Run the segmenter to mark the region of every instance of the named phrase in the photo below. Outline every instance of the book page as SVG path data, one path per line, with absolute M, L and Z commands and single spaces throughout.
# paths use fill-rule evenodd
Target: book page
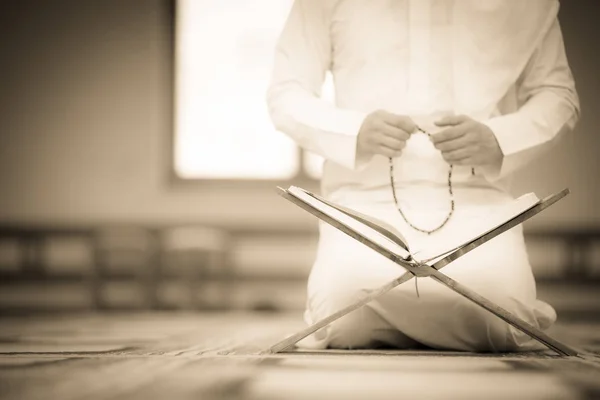
M 491 209 L 487 215 L 483 216 L 473 225 L 459 234 L 454 235 L 442 245 L 414 250 L 412 255 L 418 260 L 429 260 L 436 261 L 445 255 L 467 244 L 535 206 L 541 201 L 534 193 L 528 193 L 503 206 L 498 207 Z
M 295 189 L 300 190 L 315 198 L 325 204 L 353 217 L 363 223 L 367 225 L 385 236 L 408 251 L 409 251 L 408 242 L 400 232 L 398 229 L 384 221 L 349 208 L 334 203 L 325 199 L 320 196 L 300 188 L 294 187 Z
M 297 187 L 291 186 L 288 190 L 289 193 L 332 218 L 340 222 L 364 237 L 404 259 L 408 259 L 410 254 L 406 247 L 406 243 L 398 231 L 392 232 L 384 227 L 389 225 L 372 217 L 367 216 L 338 205 L 333 206 L 319 199 L 316 195 Z M 378 228 L 371 227 L 366 223 L 375 224 Z M 359 221 L 359 219 L 364 219 L 367 223 Z

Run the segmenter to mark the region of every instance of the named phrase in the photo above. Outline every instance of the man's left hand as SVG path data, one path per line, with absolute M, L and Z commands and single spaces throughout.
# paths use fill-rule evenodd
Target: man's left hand
M 492 130 L 486 125 L 474 120 L 467 116 L 461 115 L 459 116 L 449 116 L 435 122 L 436 125 L 442 127 L 448 127 L 438 133 L 431 135 L 431 139 L 435 147 L 442 152 L 442 157 L 450 164 L 468 166 L 501 165 L 503 154 Z

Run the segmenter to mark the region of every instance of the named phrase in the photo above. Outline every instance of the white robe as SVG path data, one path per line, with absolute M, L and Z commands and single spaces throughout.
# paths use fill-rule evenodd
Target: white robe
M 558 2 L 550 0 L 327 0 L 296 0 L 278 43 L 268 101 L 273 124 L 303 147 L 326 158 L 321 185 L 324 197 L 393 224 L 406 236 L 411 246 L 421 247 L 438 244 L 464 231 L 493 207 L 509 202 L 510 177 L 566 132 L 572 130 L 578 118 L 579 103 L 565 53 L 557 16 Z M 356 138 L 365 115 L 379 109 L 410 116 L 423 128 L 435 134 L 434 120 L 445 114 L 466 114 L 490 126 L 504 155 L 501 165 L 481 167 L 454 167 L 452 182 L 457 209 L 446 227 L 429 236 L 411 229 L 400 217 L 391 193 L 388 159 L 378 155 L 364 161 L 356 158 Z M 382 344 L 408 348 L 420 344 L 445 349 L 493 351 L 530 349 L 538 346 L 496 317 L 430 279 L 419 279 L 420 298 L 416 296 L 414 282 L 406 283 L 313 336 L 303 344 L 319 347 L 367 347 Z M 445 267 L 443 272 L 544 330 L 557 319 L 552 307 L 536 299 L 535 285 L 520 226 Z M 317 257 L 309 278 L 306 323 L 318 320 L 364 295 L 364 289 L 377 287 L 403 272 L 400 268 L 366 247 L 328 226 L 321 225 Z M 448 166 L 424 135 L 414 134 L 400 157 L 394 160 L 396 194 L 404 212 L 412 223 L 428 230 L 438 225 L 449 211 Z M 327 70 L 334 76 L 336 105 L 318 98 Z

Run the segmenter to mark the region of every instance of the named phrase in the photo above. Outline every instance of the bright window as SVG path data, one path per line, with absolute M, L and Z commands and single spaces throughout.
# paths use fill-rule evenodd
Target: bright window
M 190 179 L 290 179 L 302 174 L 315 178 L 320 176 L 322 160 L 317 156 L 298 151 L 296 144 L 284 134 L 275 130 L 269 117 L 266 102 L 266 92 L 271 73 L 275 44 L 294 0 L 178 0 L 176 12 L 175 75 L 175 112 L 174 169 L 179 178 Z M 332 99 L 332 84 L 329 76 L 324 92 L 324 97 Z M 302 164 L 305 171 L 299 171 Z

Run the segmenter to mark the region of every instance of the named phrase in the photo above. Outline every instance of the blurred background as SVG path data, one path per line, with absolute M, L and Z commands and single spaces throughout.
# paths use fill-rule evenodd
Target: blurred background
M 54 313 L 80 311 L 161 310 L 223 311 L 228 310 L 300 310 L 304 307 L 306 279 L 313 260 L 317 236 L 315 219 L 277 196 L 274 186 L 296 184 L 317 191 L 321 160 L 298 149 L 285 135 L 275 132 L 269 121 L 264 98 L 275 42 L 292 0 L 219 1 L 181 0 L 5 0 L 0 2 L 0 308 L 2 314 Z M 600 187 L 598 183 L 600 143 L 598 101 L 600 60 L 593 38 L 600 34 L 592 1 L 563 1 L 560 16 L 568 56 L 582 103 L 582 118 L 576 130 L 529 169 L 515 177 L 514 195 L 534 191 L 541 197 L 568 187 L 573 194 L 526 225 L 527 240 L 541 298 L 551 302 L 563 317 L 599 317 L 600 249 Z M 331 99 L 330 80 L 323 91 Z

